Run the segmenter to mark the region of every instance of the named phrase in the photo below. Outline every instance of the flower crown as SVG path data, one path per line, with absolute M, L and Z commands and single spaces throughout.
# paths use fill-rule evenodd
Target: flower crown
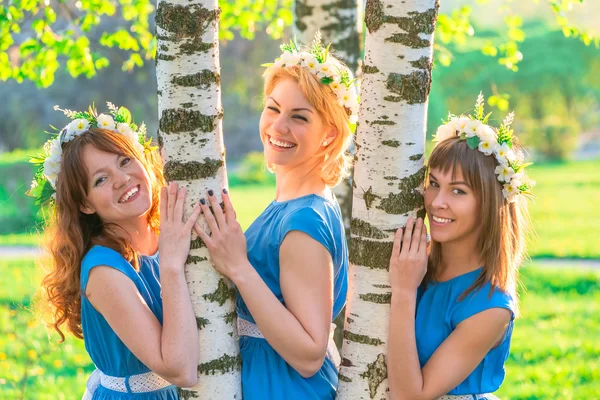
M 301 51 L 298 46 L 295 40 L 290 40 L 289 44 L 282 44 L 280 47 L 283 53 L 274 63 L 262 64 L 262 66 L 280 68 L 296 66 L 300 66 L 305 68 L 313 74 L 317 76 L 322 84 L 327 85 L 332 89 L 337 98 L 339 105 L 345 108 L 349 116 L 349 122 L 352 131 L 354 131 L 358 120 L 359 100 L 356 90 L 355 82 L 349 69 L 329 57 L 329 51 L 331 44 L 324 48 L 321 42 L 321 37 L 320 32 L 317 32 L 310 47 Z
M 510 113 L 504 120 L 498 129 L 492 128 L 487 122 L 491 114 L 484 115 L 484 110 L 483 106 L 484 98 L 480 91 L 475 107 L 473 116 L 457 116 L 450 114 L 447 121 L 438 128 L 434 138 L 436 145 L 449 138 L 458 137 L 462 140 L 466 140 L 469 149 L 476 149 L 488 156 L 493 154 L 499 164 L 495 169 L 496 178 L 503 184 L 503 196 L 510 202 L 514 201 L 517 194 L 532 195 L 531 189 L 536 183 L 528 179 L 524 171 L 525 168 L 533 163 L 523 163 L 521 153 L 517 154 L 513 151 L 513 131 L 510 126 L 514 118 L 514 112 Z
M 33 157 L 28 161 L 38 166 L 31 187 L 27 192 L 27 195 L 37 198 L 36 204 L 42 205 L 49 201 L 55 200 L 55 193 L 57 178 L 60 171 L 62 158 L 62 145 L 92 128 L 100 128 L 117 132 L 127 137 L 140 152 L 153 150 L 157 148 L 151 145 L 152 139 L 146 140 L 146 127 L 144 123 L 137 125 L 133 123 L 130 111 L 124 107 L 118 107 L 107 101 L 109 114 L 102 114 L 98 115 L 94 105 L 90 106 L 87 111 L 76 111 L 60 109 L 58 105 L 53 108 L 60 111 L 73 120 L 60 131 L 53 127 L 59 133 L 49 133 L 53 136 L 43 146 L 43 153 Z

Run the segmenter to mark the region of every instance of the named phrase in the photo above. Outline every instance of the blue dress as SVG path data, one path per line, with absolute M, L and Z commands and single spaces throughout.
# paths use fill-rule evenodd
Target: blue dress
M 140 256 L 140 268 L 138 272 L 119 253 L 109 248 L 96 245 L 91 248 L 82 260 L 80 277 L 82 296 L 81 314 L 82 326 L 85 347 L 96 367 L 106 375 L 114 377 L 126 377 L 151 371 L 125 345 L 118 337 L 101 314 L 96 310 L 84 295 L 91 269 L 101 265 L 114 268 L 122 272 L 133 281 L 142 297 L 158 320 L 162 324 L 163 316 L 159 268 L 159 258 L 158 253 L 153 256 Z M 121 393 L 99 386 L 93 394 L 93 400 L 115 400 L 147 399 L 158 400 L 175 400 L 179 398 L 176 387 L 172 385 L 156 391 L 144 393 Z
M 285 304 L 279 282 L 280 275 L 279 248 L 286 234 L 292 231 L 304 232 L 320 243 L 330 252 L 334 266 L 333 311 L 333 319 L 339 314 L 345 303 L 348 286 L 348 254 L 340 208 L 336 201 L 331 201 L 317 195 L 308 195 L 299 198 L 281 202 L 273 201 L 245 232 L 247 243 L 249 261 L 281 303 Z M 240 336 L 240 348 L 242 359 L 242 387 L 244 400 L 288 400 L 333 399 L 336 393 L 338 378 L 338 372 L 333 362 L 327 357 L 318 372 L 310 378 L 304 378 L 279 355 L 264 338 Z M 238 317 L 251 322 L 255 322 L 239 292 L 235 303 Z
M 514 321 L 516 306 L 514 298 L 509 294 L 503 292 L 496 288 L 489 298 L 491 286 L 489 282 L 481 288 L 473 291 L 462 300 L 458 300 L 462 293 L 472 285 L 481 273 L 482 268 L 475 270 L 443 282 L 430 282 L 425 289 L 419 288 L 417 295 L 417 305 L 415 325 L 416 329 L 416 342 L 420 364 L 422 369 L 429 359 L 446 338 L 451 334 L 459 323 L 476 314 L 491 308 L 502 308 L 510 310 L 512 315 L 502 342 L 496 347 L 490 350 L 481 362 L 465 380 L 447 394 L 452 395 L 471 395 L 492 393 L 498 389 L 504 380 L 505 374 L 504 363 L 508 357 Z

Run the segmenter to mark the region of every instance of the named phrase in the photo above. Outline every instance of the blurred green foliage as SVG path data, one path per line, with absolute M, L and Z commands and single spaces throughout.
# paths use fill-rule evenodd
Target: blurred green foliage
M 54 81 L 56 72 L 64 62 L 71 77 L 85 76 L 91 78 L 100 70 L 110 65 L 110 53 L 105 49 L 116 48 L 128 55 L 121 68 L 126 71 L 143 66 L 145 60 L 154 59 L 156 51 L 156 41 L 154 35 L 154 22 L 155 0 L 8 0 L 0 5 L 0 81 L 13 79 L 19 82 L 30 80 L 40 87 L 49 87 Z M 291 0 L 233 0 L 221 2 L 220 6 L 222 11 L 219 27 L 220 38 L 225 41 L 233 39 L 235 30 L 244 38 L 253 39 L 256 31 L 264 31 L 275 39 L 281 38 L 284 28 L 292 23 Z
M 11 79 L 18 81 L 29 80 L 41 87 L 48 87 L 54 82 L 55 74 L 63 62 L 71 76 L 94 77 L 98 71 L 110 65 L 110 52 L 104 51 L 108 48 L 117 48 L 127 55 L 121 67 L 127 71 L 143 66 L 144 62 L 154 58 L 156 51 L 156 41 L 154 37 L 154 0 L 8 0 L 0 5 L 0 79 L 4 81 Z M 244 39 L 253 39 L 256 32 L 264 31 L 274 39 L 281 39 L 284 29 L 292 24 L 292 0 L 232 0 L 220 2 L 221 14 L 219 32 L 222 41 L 231 41 L 237 31 Z M 511 0 L 505 0 L 497 13 L 504 18 L 505 28 L 502 43 L 493 43 L 489 41 L 480 43 L 480 50 L 488 56 L 497 57 L 499 63 L 514 71 L 523 57 L 519 47 L 526 37 L 522 19 L 512 8 Z M 436 58 L 442 65 L 449 65 L 454 56 L 447 45 L 463 43 L 476 33 L 471 23 L 473 6 L 466 5 L 450 13 L 439 15 L 435 44 Z M 543 4 L 550 7 L 556 16 L 556 21 L 565 36 L 578 38 L 585 44 L 599 46 L 599 40 L 575 26 L 568 20 L 568 11 L 574 5 L 584 0 L 543 0 Z M 488 0 L 476 0 L 481 4 L 486 4 Z
M 469 113 L 474 104 L 477 93 L 482 90 L 493 113 L 491 123 L 497 125 L 512 110 L 516 112 L 514 128 L 521 141 L 536 152 L 535 157 L 541 159 L 566 159 L 571 155 L 580 132 L 593 129 L 600 124 L 600 114 L 597 109 L 600 102 L 600 76 L 596 72 L 600 66 L 599 51 L 582 43 L 566 40 L 560 31 L 551 31 L 544 23 L 533 21 L 523 27 L 528 39 L 522 46 L 522 51 L 528 55 L 519 65 L 519 73 L 514 73 L 499 64 L 486 62 L 475 39 L 460 46 L 450 48 L 455 56 L 451 65 L 444 68 L 434 68 L 429 102 L 428 121 L 428 136 L 432 135 L 449 111 L 456 114 Z M 494 43 L 502 41 L 496 31 L 481 31 L 477 41 Z

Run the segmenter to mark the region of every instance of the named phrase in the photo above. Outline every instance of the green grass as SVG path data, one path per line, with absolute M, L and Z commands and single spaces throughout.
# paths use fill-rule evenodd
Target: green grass
M 35 317 L 31 310 L 31 301 L 40 280 L 32 259 L 8 259 L 0 263 L 0 272 L 2 276 L 0 283 L 0 399 L 70 399 L 81 398 L 87 377 L 94 368 L 85 351 L 82 341 L 70 337 L 62 344 L 57 344 L 58 336 L 54 334 L 50 337 L 48 332 L 39 319 Z
M 551 163 L 535 165 L 530 168 L 530 177 L 538 182 L 534 190 L 536 198 L 530 206 L 533 223 L 538 236 L 532 243 L 530 247 L 530 254 L 534 257 L 557 257 L 600 258 L 600 248 L 597 244 L 597 240 L 600 236 L 600 209 L 597 205 L 600 198 L 600 160 L 562 163 Z
M 0 246 L 36 246 L 39 242 L 39 238 L 38 234 L 30 233 L 18 233 L 14 234 L 0 235 Z
M 538 266 L 526 266 L 522 272 L 522 280 L 527 289 L 521 293 L 521 317 L 516 321 L 509 360 L 506 365 L 507 377 L 498 394 L 503 400 L 548 399 L 572 400 L 597 398 L 600 388 L 600 320 L 600 271 L 565 268 L 542 268 Z M 40 278 L 31 259 L 12 259 L 2 263 L 0 269 L 3 278 L 0 282 L 0 399 L 37 399 L 71 399 L 80 398 L 87 378 L 93 367 L 81 341 L 70 337 L 64 344 L 56 344 L 57 336 L 53 333 L 49 339 L 47 330 L 28 309 Z
M 521 318 L 516 321 L 509 360 L 506 365 L 507 377 L 497 396 L 503 399 L 588 399 L 597 398 L 600 391 L 600 321 L 600 271 L 570 269 L 566 267 L 542 269 L 533 267 L 524 268 L 522 272 L 522 280 L 527 290 L 521 294 Z

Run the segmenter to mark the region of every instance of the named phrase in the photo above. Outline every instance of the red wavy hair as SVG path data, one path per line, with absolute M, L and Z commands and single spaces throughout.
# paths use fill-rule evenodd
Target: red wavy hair
M 38 303 L 38 310 L 45 315 L 48 325 L 54 328 L 61 337 L 60 343 L 65 340 L 64 329 L 82 340 L 80 272 L 82 259 L 93 245 L 98 244 L 111 248 L 123 255 L 137 270 L 138 266 L 138 254 L 131 246 L 128 239 L 119 236 L 95 214 L 89 215 L 81 212 L 80 206 L 84 204 L 88 189 L 88 173 L 82 157 L 84 146 L 91 145 L 102 151 L 134 158 L 140 161 L 148 173 L 152 189 L 152 204 L 147 214 L 148 224 L 155 233 L 159 234 L 159 209 L 160 189 L 164 184 L 161 160 L 157 150 L 141 153 L 124 135 L 104 129 L 92 128 L 62 145 L 62 160 L 56 186 L 56 199 L 55 210 L 47 217 L 42 246 L 45 253 L 41 263 L 44 274 L 41 284 L 41 297 Z

